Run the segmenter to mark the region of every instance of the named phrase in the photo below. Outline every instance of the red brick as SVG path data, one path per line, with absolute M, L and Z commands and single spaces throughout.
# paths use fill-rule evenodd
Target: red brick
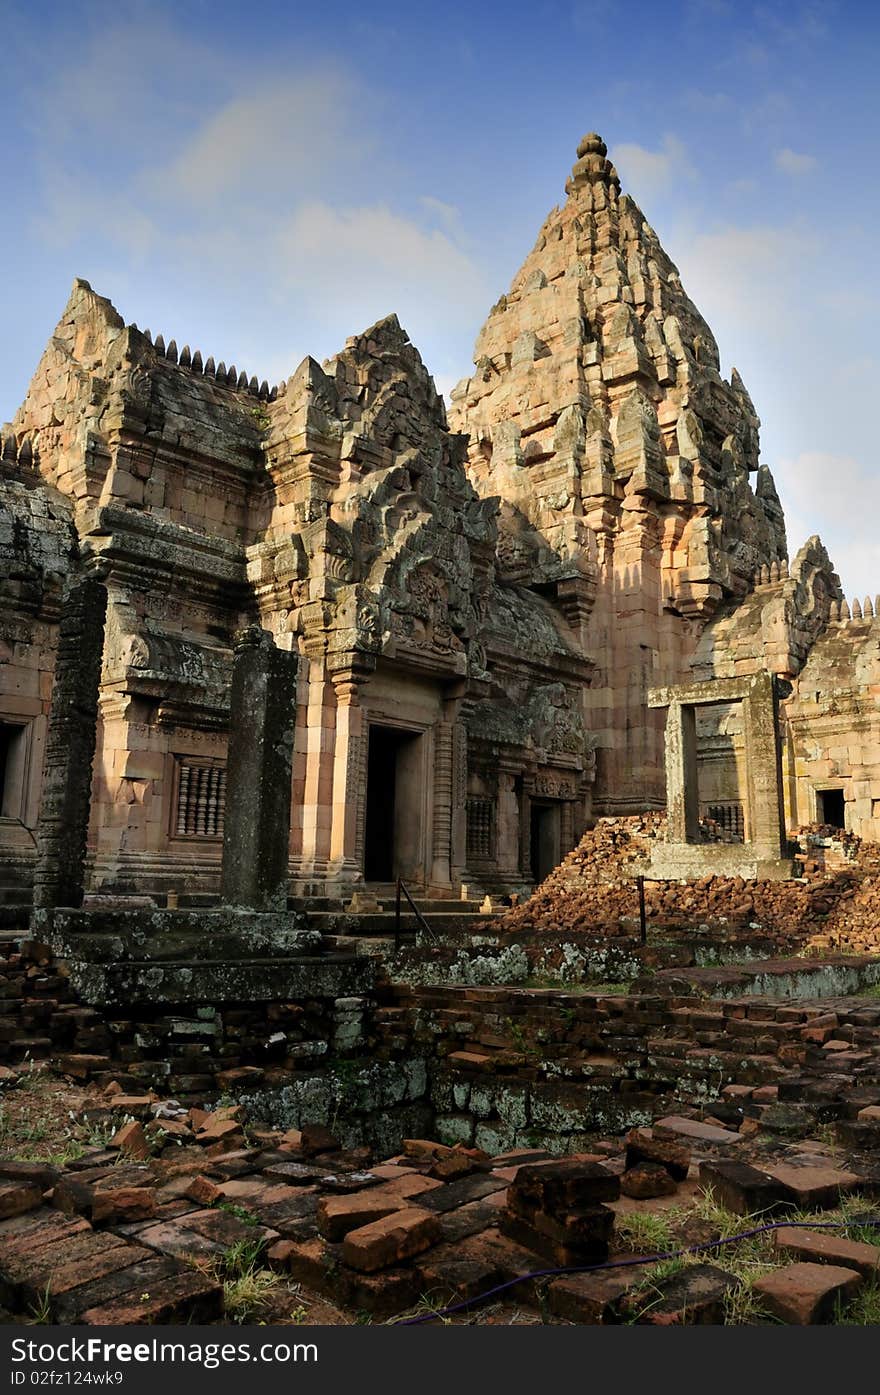
M 721 1325 L 724 1320 L 726 1294 L 739 1286 L 740 1280 L 716 1266 L 704 1262 L 687 1266 L 668 1277 L 631 1292 L 622 1305 L 637 1324 L 665 1327 L 688 1325 Z
M 223 1288 L 217 1281 L 195 1270 L 185 1270 L 173 1278 L 162 1280 L 148 1298 L 133 1293 L 116 1301 L 86 1310 L 79 1317 L 78 1321 L 86 1325 L 107 1326 L 142 1324 L 200 1322 L 211 1322 L 223 1316 Z
M 0 1220 L 28 1212 L 40 1207 L 42 1203 L 42 1188 L 32 1183 L 17 1183 L 11 1182 L 7 1184 L 0 1184 Z
M 777 1248 L 785 1252 L 787 1256 L 813 1263 L 823 1263 L 854 1269 L 868 1279 L 880 1277 L 880 1247 L 869 1243 L 853 1241 L 838 1232 L 826 1231 L 813 1231 L 796 1227 L 787 1227 L 775 1233 L 774 1242 Z
M 641 1162 L 628 1169 L 620 1178 L 620 1188 L 623 1195 L 637 1199 L 649 1199 L 661 1196 L 675 1194 L 679 1185 L 662 1164 L 651 1162 Z
M 672 1177 L 679 1181 L 685 1180 L 688 1175 L 691 1157 L 690 1147 L 683 1141 L 655 1136 L 649 1128 L 634 1128 L 626 1136 L 626 1167 L 629 1168 L 641 1162 L 649 1162 L 658 1164 L 664 1167 Z
M 115 1134 L 112 1141 L 112 1146 L 128 1156 L 139 1159 L 147 1159 L 150 1155 L 150 1146 L 142 1126 L 137 1120 L 131 1120 L 122 1126 Z
M 841 1195 L 857 1190 L 860 1179 L 853 1173 L 828 1166 L 799 1166 L 792 1164 L 780 1163 L 767 1169 L 770 1175 L 783 1184 L 792 1198 L 801 1207 L 807 1209 L 825 1209 L 837 1206 Z
M 638 1268 L 632 1267 L 592 1274 L 574 1275 L 554 1280 L 547 1290 L 550 1311 L 557 1316 L 579 1324 L 598 1325 L 618 1322 L 621 1302 L 629 1289 L 639 1282 L 641 1276 Z
M 148 1188 L 135 1188 L 122 1187 L 113 1189 L 95 1189 L 91 1209 L 92 1224 L 132 1222 L 148 1219 L 156 1214 L 156 1202 L 154 1192 Z
M 432 1213 L 414 1207 L 401 1210 L 350 1232 L 343 1242 L 343 1260 L 353 1268 L 368 1273 L 383 1269 L 421 1253 L 440 1240 L 442 1232 L 437 1217 Z
M 200 1174 L 188 1181 L 181 1195 L 199 1203 L 203 1206 L 209 1206 L 221 1200 L 224 1194 L 223 1188 L 207 1177 Z
M 330 1242 L 341 1241 L 350 1232 L 406 1208 L 406 1202 L 403 1197 L 377 1194 L 377 1189 L 368 1189 L 358 1193 L 342 1196 L 324 1196 L 318 1203 L 316 1221 L 319 1233 Z
M 827 1322 L 833 1318 L 838 1301 L 845 1303 L 853 1297 L 863 1282 L 862 1275 L 853 1269 L 824 1264 L 796 1263 L 755 1280 L 753 1284 L 753 1292 L 768 1313 L 789 1325 L 812 1325 Z

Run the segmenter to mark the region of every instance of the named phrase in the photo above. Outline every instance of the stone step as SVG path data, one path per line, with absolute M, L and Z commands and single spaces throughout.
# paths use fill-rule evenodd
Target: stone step
M 319 930 L 324 934 L 350 936 L 354 935 L 371 937 L 380 936 L 393 938 L 396 926 L 396 915 L 392 910 L 369 913 L 354 914 L 331 912 L 308 912 L 307 919 L 310 928 Z M 438 935 L 453 934 L 466 928 L 479 918 L 479 911 L 458 910 L 452 911 L 434 911 L 422 912 L 430 930 Z M 412 935 L 416 928 L 417 918 L 408 906 L 401 914 L 401 931 Z

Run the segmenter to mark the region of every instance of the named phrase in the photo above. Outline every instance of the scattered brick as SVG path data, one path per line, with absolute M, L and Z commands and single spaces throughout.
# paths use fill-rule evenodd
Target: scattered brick
M 877 1279 L 880 1275 L 880 1246 L 848 1239 L 839 1232 L 811 1230 L 787 1227 L 776 1231 L 774 1238 L 775 1246 L 790 1256 L 803 1261 L 836 1265 L 856 1270 L 866 1279 Z
M 620 1179 L 620 1189 L 623 1195 L 636 1199 L 648 1199 L 675 1194 L 679 1185 L 662 1164 L 651 1162 L 641 1162 L 628 1169 L 623 1174 Z
M 122 1126 L 115 1134 L 112 1141 L 112 1146 L 120 1152 L 134 1158 L 145 1159 L 150 1156 L 150 1145 L 142 1125 L 136 1120 L 131 1120 Z
M 863 1282 L 862 1275 L 854 1269 L 822 1263 L 796 1263 L 755 1280 L 752 1287 L 762 1306 L 769 1314 L 790 1325 L 813 1325 L 830 1321 L 839 1302 L 844 1304 L 854 1296 Z
M 405 1199 L 387 1195 L 379 1195 L 375 1189 L 356 1193 L 351 1196 L 339 1196 L 321 1197 L 317 1207 L 316 1222 L 319 1233 L 329 1241 L 341 1241 L 350 1232 L 406 1208 Z
M 777 1177 L 743 1162 L 727 1159 L 701 1162 L 699 1172 L 700 1184 L 703 1191 L 710 1192 L 717 1203 L 737 1215 L 772 1214 L 791 1208 L 793 1204 L 790 1191 Z
M 821 1209 L 832 1208 L 838 1205 L 841 1196 L 859 1189 L 859 1177 L 851 1172 L 826 1166 L 800 1166 L 781 1162 L 768 1168 L 769 1174 L 782 1184 L 801 1209 Z
M 345 1262 L 358 1271 L 369 1273 L 389 1267 L 422 1252 L 441 1239 L 441 1231 L 436 1215 L 411 1206 L 348 1233 L 345 1238 L 342 1251 Z
M 739 1286 L 739 1280 L 726 1271 L 706 1262 L 687 1266 L 667 1278 L 652 1282 L 649 1289 L 631 1290 L 622 1304 L 638 1324 L 655 1326 L 716 1325 L 723 1323 L 726 1296 Z

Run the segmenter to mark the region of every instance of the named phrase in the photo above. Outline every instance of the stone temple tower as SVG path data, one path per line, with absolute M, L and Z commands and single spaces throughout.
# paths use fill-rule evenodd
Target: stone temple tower
M 453 389 L 449 424 L 469 436 L 469 473 L 479 493 L 502 499 L 498 553 L 501 575 L 556 602 L 596 669 L 584 696 L 586 723 L 598 739 L 594 810 L 601 814 L 663 806 L 663 714 L 646 710 L 647 689 L 685 679 L 700 636 L 719 605 L 746 595 L 759 568 L 787 557 L 784 519 L 769 468 L 759 464 L 759 420 L 737 370 L 724 379 L 713 334 L 683 288 L 679 274 L 632 197 L 623 194 L 604 142 L 593 132 L 581 140 L 562 206 L 552 210 L 509 290 L 494 306 L 476 341 L 474 373 Z

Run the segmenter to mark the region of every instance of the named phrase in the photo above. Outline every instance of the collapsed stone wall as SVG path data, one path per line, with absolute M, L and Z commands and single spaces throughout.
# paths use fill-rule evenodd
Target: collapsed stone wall
M 799 833 L 804 850 L 799 856 L 803 876 L 787 882 L 707 875 L 693 882 L 648 882 L 645 889 L 648 924 L 665 929 L 671 926 L 698 928 L 726 926 L 746 932 L 754 929 L 778 940 L 818 950 L 873 951 L 880 945 L 880 846 L 830 828 L 805 828 Z M 663 820 L 658 818 L 602 819 L 526 903 L 509 911 L 497 924 L 508 933 L 533 928 L 557 935 L 575 931 L 592 932 L 599 938 L 624 932 L 631 933 L 639 914 L 636 875 L 647 872 L 652 840 L 663 835 Z
M 555 1153 L 588 1149 L 591 1137 L 649 1122 L 667 1108 L 711 1104 L 714 1116 L 738 1124 L 743 1114 L 720 1103 L 725 1085 L 771 1089 L 771 1098 L 827 1100 L 874 1078 L 880 1059 L 876 1028 L 880 1020 L 880 1008 L 862 1001 L 835 1000 L 827 1009 L 815 1004 L 731 999 L 723 1001 L 656 994 L 616 996 L 482 989 L 422 988 L 402 997 L 414 1015 L 414 1039 L 431 1060 L 430 1087 L 437 1135 L 450 1142 L 474 1143 L 483 1148 L 543 1147 Z M 830 1038 L 839 1044 L 835 1053 L 823 1048 Z

